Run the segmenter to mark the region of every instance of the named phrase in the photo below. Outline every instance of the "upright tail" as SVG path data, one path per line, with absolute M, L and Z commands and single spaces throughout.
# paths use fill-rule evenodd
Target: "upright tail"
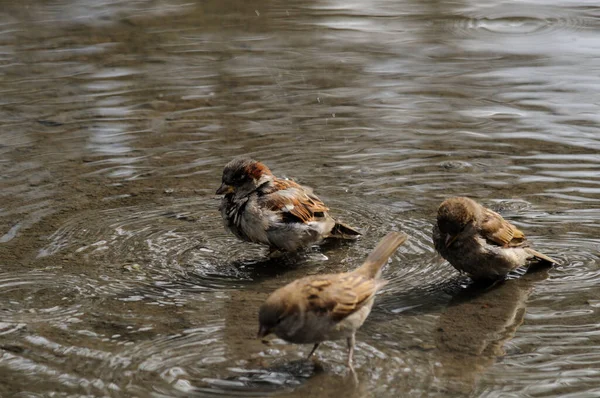
M 377 278 L 380 276 L 382 267 L 386 264 L 388 259 L 396 250 L 400 246 L 408 239 L 407 235 L 401 232 L 394 232 L 389 233 L 381 240 L 373 251 L 369 255 L 361 267 L 358 268 L 355 272 L 360 273 L 371 278 Z
M 550 257 L 543 254 L 530 248 L 525 248 L 526 251 L 531 255 L 538 261 L 548 262 L 549 263 L 554 264 L 558 264 L 558 262 Z
M 354 240 L 363 235 L 359 231 L 345 224 L 336 221 L 334 226 L 330 232 L 328 237 L 332 238 L 343 239 Z

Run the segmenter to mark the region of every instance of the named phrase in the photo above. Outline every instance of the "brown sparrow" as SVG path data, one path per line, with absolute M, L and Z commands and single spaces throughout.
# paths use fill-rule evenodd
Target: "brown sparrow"
M 435 249 L 458 270 L 467 273 L 475 280 L 486 279 L 490 280 L 503 278 L 510 271 L 533 262 L 545 262 L 556 264 L 555 260 L 530 248 L 523 232 L 505 220 L 500 215 L 470 199 L 465 197 L 455 197 L 445 200 L 438 209 L 437 218 L 437 223 L 433 228 L 433 238 Z
M 259 328 L 258 337 L 262 338 L 271 333 L 291 343 L 303 344 L 310 343 L 314 345 L 309 357 L 315 352 L 321 342 L 346 338 L 348 346 L 348 365 L 353 372 L 352 362 L 355 340 L 355 333 L 362 325 L 371 311 L 376 292 L 388 282 L 380 279 L 381 269 L 388 259 L 407 238 L 406 234 L 398 232 L 391 232 L 382 240 L 368 257 L 361 267 L 351 272 L 309 276 L 294 281 L 272 293 L 259 309 Z
M 337 221 L 328 214 L 328 209 L 320 199 L 307 187 L 298 184 L 293 181 L 275 177 L 267 166 L 260 162 L 247 158 L 235 158 L 225 166 L 222 177 L 222 183 L 215 194 L 224 194 L 220 207 L 221 214 L 226 227 L 242 240 L 269 245 L 271 250 L 292 251 L 318 243 L 327 238 L 355 239 L 361 235 L 358 231 Z

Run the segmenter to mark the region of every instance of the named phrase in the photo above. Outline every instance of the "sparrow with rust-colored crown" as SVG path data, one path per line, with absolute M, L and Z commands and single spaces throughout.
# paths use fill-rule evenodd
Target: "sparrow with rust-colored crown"
M 293 181 L 275 177 L 267 166 L 260 162 L 247 158 L 235 158 L 225 166 L 222 177 L 222 184 L 215 193 L 224 195 L 219 209 L 226 227 L 242 240 L 268 245 L 271 249 L 291 252 L 311 245 L 320 243 L 327 238 L 355 239 L 361 235 L 357 230 L 337 221 L 329 215 L 328 209 L 310 188 L 300 185 Z
M 495 212 L 466 197 L 454 197 L 446 200 L 439 206 L 437 214 L 437 223 L 433 228 L 433 239 L 436 250 L 453 266 L 458 270 L 467 273 L 473 280 L 496 280 L 505 277 L 510 271 L 533 262 L 544 262 L 552 264 L 557 264 L 555 260 L 531 248 L 523 232 Z
M 348 366 L 353 371 L 352 361 L 355 342 L 355 332 L 362 326 L 369 314 L 373 305 L 376 292 L 388 282 L 380 278 L 382 267 L 386 264 L 389 258 L 407 238 L 406 234 L 392 231 L 381 241 L 360 267 L 351 272 L 309 276 L 294 281 L 272 293 L 259 309 L 259 328 L 258 337 L 261 338 L 271 333 L 291 343 L 314 345 L 309 357 L 313 354 L 321 342 L 342 339 L 347 339 L 348 347 Z

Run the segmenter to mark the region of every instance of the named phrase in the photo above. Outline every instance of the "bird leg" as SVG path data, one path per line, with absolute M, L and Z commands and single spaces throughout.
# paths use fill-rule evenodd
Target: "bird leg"
M 310 359 L 312 355 L 313 355 L 319 346 L 320 343 L 315 343 L 313 347 L 307 358 L 308 359 Z
M 348 349 L 348 359 L 347 364 L 349 368 L 349 370 L 353 378 L 355 385 L 358 385 L 359 381 L 356 373 L 352 363 L 353 361 L 353 357 L 355 341 L 355 336 L 353 333 L 351 336 L 347 338 Z
M 354 373 L 354 368 L 352 362 L 353 362 L 353 358 L 355 342 L 355 337 L 354 333 L 349 337 L 347 339 L 348 351 L 348 355 L 347 364 L 351 372 Z

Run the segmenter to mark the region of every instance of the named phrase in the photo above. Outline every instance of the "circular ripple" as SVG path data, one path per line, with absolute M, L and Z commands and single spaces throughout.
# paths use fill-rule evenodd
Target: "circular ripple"
M 551 296 L 555 294 L 576 295 L 581 291 L 592 289 L 596 289 L 600 284 L 600 270 L 597 265 L 600 264 L 600 253 L 598 249 L 600 246 L 600 239 L 587 238 L 576 234 L 570 234 L 548 242 L 544 239 L 536 239 L 537 244 L 535 248 L 552 247 L 548 251 L 559 263 L 555 268 L 551 274 L 551 278 L 540 289 L 540 295 L 549 294 Z M 572 288 L 577 285 L 577 289 Z
M 75 276 L 59 276 L 50 272 L 37 272 L 13 272 L 0 274 L 0 295 L 9 299 L 4 300 L 0 312 L 0 334 L 13 332 L 28 324 L 37 323 L 46 323 L 54 321 L 70 322 L 70 320 L 75 320 L 80 313 L 81 304 L 79 302 L 82 297 L 91 297 L 95 294 L 89 289 L 89 285 L 83 280 Z
M 164 289 L 168 288 L 202 290 L 229 287 L 249 277 L 235 265 L 235 261 L 246 258 L 263 258 L 266 251 L 263 247 L 240 242 L 224 230 L 218 211 L 218 201 L 212 197 L 194 200 L 178 200 L 161 206 L 125 207 L 101 211 L 79 213 L 57 230 L 50 238 L 50 243 L 40 251 L 39 257 L 62 255 L 106 268 L 112 268 L 110 274 L 114 276 L 114 268 L 118 268 L 128 281 L 149 282 Z M 117 288 L 120 277 L 106 285 L 104 289 Z
M 333 243 L 313 248 L 298 254 L 269 258 L 265 246 L 242 242 L 224 230 L 218 211 L 218 199 L 175 200 L 165 205 L 150 207 L 124 207 L 101 211 L 78 213 L 55 232 L 50 238 L 50 243 L 39 252 L 40 257 L 60 255 L 98 267 L 104 283 L 97 287 L 99 292 L 107 294 L 128 294 L 124 299 L 134 300 L 154 294 L 160 294 L 163 299 L 176 303 L 178 295 L 184 291 L 202 291 L 245 286 L 288 272 L 290 280 L 311 273 L 340 272 L 358 267 L 384 235 L 391 230 L 403 230 L 411 237 L 399 252 L 410 256 L 400 263 L 409 263 L 427 273 L 427 267 L 421 258 L 416 266 L 412 259 L 424 254 L 430 257 L 434 256 L 430 240 L 431 225 L 422 220 L 406 218 L 407 211 L 415 206 L 401 202 L 390 205 L 366 204 L 364 198 L 353 197 L 343 204 L 332 201 L 329 205 L 334 216 L 362 230 L 365 236 L 356 242 Z M 268 289 L 274 289 L 286 281 L 280 280 L 267 281 Z M 434 282 L 445 275 L 429 272 L 429 281 Z
M 555 13 L 551 10 L 540 8 L 531 9 L 520 7 L 515 15 L 515 9 L 507 10 L 498 9 L 486 10 L 486 14 L 459 16 L 444 23 L 444 29 L 458 36 L 475 36 L 490 35 L 497 36 L 502 35 L 507 36 L 511 35 L 518 36 L 540 35 L 569 30 L 578 30 L 589 26 L 591 22 L 584 18 L 567 16 Z

